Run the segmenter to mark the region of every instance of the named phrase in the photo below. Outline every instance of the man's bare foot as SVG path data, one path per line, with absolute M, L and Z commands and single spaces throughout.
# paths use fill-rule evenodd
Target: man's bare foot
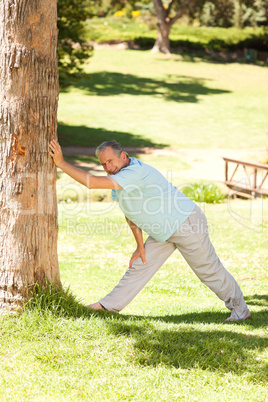
M 90 305 L 87 305 L 86 307 L 93 310 L 105 310 L 103 306 L 98 302 Z
M 237 320 L 231 317 L 231 316 L 226 319 L 225 321 L 230 322 L 237 321 L 241 321 L 245 320 L 250 317 L 251 317 L 251 315 L 250 310 L 243 319 Z

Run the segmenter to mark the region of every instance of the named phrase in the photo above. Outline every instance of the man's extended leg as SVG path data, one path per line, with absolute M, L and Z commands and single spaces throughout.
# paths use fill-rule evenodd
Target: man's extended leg
M 131 268 L 128 269 L 116 287 L 112 291 L 112 292 L 98 302 L 105 308 L 110 311 L 118 312 L 122 310 L 126 305 L 130 303 L 133 299 L 142 289 L 163 264 L 176 248 L 174 244 L 166 242 L 164 243 L 160 243 L 150 237 L 145 241 L 145 254 L 147 263 L 143 264 L 141 258 L 136 259 L 133 263 Z
M 200 208 L 196 206 L 193 212 L 185 222 L 168 240 L 175 243 L 183 256 L 200 280 L 212 290 L 220 299 L 224 301 L 227 308 L 232 311 L 230 320 L 237 320 L 244 319 L 250 316 L 249 310 L 244 300 L 242 292 L 239 286 L 231 274 L 226 270 L 218 257 L 212 244 L 209 238 L 207 227 L 207 220 Z

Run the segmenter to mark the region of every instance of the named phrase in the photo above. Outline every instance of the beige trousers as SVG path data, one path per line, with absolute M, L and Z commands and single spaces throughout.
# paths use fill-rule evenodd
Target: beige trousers
M 113 290 L 105 297 L 99 301 L 104 308 L 110 311 L 118 312 L 131 302 L 164 263 L 173 252 L 178 249 L 192 269 L 201 281 L 213 291 L 220 299 L 224 301 L 227 308 L 232 311 L 231 317 L 235 319 L 243 319 L 249 311 L 243 297 L 242 291 L 233 277 L 224 267 L 217 255 L 209 237 L 206 217 L 200 208 L 197 205 L 190 216 L 168 240 L 163 243 L 157 241 L 149 236 L 145 243 L 145 254 L 147 263 L 143 264 L 141 258 L 136 259 Z

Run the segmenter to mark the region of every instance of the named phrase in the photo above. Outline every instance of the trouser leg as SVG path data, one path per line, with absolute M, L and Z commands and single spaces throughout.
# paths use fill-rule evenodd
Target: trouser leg
M 122 310 L 126 305 L 130 303 L 133 299 L 142 289 L 169 257 L 176 248 L 174 244 L 166 242 L 162 243 L 158 242 L 149 236 L 145 243 L 145 250 L 146 264 L 143 264 L 141 258 L 136 259 L 133 263 L 131 268 L 128 269 L 116 287 L 105 297 L 98 302 L 107 310 L 118 312 Z
M 233 277 L 224 267 L 216 253 L 208 234 L 206 217 L 197 205 L 193 212 L 181 227 L 167 240 L 174 242 L 185 259 L 192 269 L 202 282 L 210 288 L 220 299 L 224 301 L 227 308 L 232 311 L 231 317 L 235 319 L 243 319 L 249 311 L 244 299 L 241 289 Z

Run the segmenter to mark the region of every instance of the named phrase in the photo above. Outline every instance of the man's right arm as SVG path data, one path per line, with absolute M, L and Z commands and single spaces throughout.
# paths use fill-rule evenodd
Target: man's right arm
M 75 180 L 84 185 L 90 189 L 123 189 L 117 182 L 110 177 L 102 176 L 95 176 L 76 167 L 65 161 L 63 157 L 60 145 L 53 139 L 50 143 L 50 154 L 53 158 L 54 162 L 58 167 Z
M 129 263 L 129 267 L 131 267 L 133 262 L 134 261 L 138 258 L 140 257 L 141 258 L 143 263 L 146 264 L 145 251 L 143 239 L 143 235 L 142 230 L 138 227 L 130 220 L 126 217 L 125 217 L 128 224 L 129 225 L 134 236 L 137 244 L 137 247 L 131 258 Z

